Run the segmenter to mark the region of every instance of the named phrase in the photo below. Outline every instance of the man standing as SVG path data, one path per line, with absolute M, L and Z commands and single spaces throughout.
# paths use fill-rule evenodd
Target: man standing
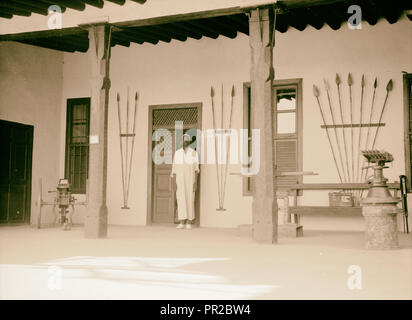
M 182 230 L 186 225 L 186 229 L 192 229 L 191 223 L 195 218 L 195 209 L 194 204 L 197 180 L 197 174 L 200 172 L 197 152 L 189 146 L 191 141 L 190 135 L 184 133 L 183 138 L 183 147 L 177 150 L 174 156 L 171 177 L 172 179 L 175 174 L 176 180 L 176 189 L 177 207 L 178 219 L 180 222 L 177 228 Z

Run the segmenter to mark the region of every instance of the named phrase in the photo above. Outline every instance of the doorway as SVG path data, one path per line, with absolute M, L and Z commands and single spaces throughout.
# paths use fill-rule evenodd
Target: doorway
M 1 120 L 0 121 L 0 146 L 1 150 L 0 161 L 0 224 L 13 224 L 30 223 L 31 184 L 32 157 L 33 139 L 33 126 Z
M 171 157 L 173 158 L 175 150 L 181 147 L 176 136 L 179 137 L 175 129 L 175 122 L 180 121 L 183 127 L 183 133 L 189 133 L 192 137 L 192 146 L 197 149 L 199 145 L 196 129 L 201 130 L 201 103 L 189 103 L 187 104 L 159 105 L 153 106 L 149 106 L 149 144 L 148 157 L 149 161 L 148 176 L 148 205 L 147 220 L 148 224 L 172 224 L 177 223 L 177 205 L 175 185 L 170 177 L 172 167 L 172 163 L 167 163 L 155 164 L 152 158 L 152 152 L 158 143 L 164 143 L 163 139 L 156 141 L 152 141 L 153 134 L 156 130 L 165 129 L 169 131 L 171 139 L 168 139 L 167 144 L 170 144 L 172 152 Z M 197 180 L 197 190 L 195 198 L 195 225 L 199 226 L 200 210 L 200 173 Z

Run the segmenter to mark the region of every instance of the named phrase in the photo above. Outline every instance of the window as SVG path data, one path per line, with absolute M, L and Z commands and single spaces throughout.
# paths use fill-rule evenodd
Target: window
M 289 80 L 278 80 L 274 81 L 273 132 L 273 139 L 276 157 L 274 161 L 274 173 L 278 175 L 283 172 L 289 172 L 302 171 L 302 79 L 291 79 Z M 252 127 L 251 120 L 251 102 L 250 83 L 244 83 L 244 102 L 243 112 L 244 118 L 244 128 L 249 130 L 248 154 L 251 155 L 251 131 Z M 298 176 L 277 176 L 277 187 L 286 189 L 288 186 L 302 182 L 302 178 Z M 252 181 L 251 177 L 243 177 L 243 195 L 252 195 Z
M 286 189 L 291 185 L 296 184 L 301 182 L 301 177 L 297 176 L 279 176 L 279 174 L 286 172 L 294 172 L 302 170 L 301 134 L 302 130 L 301 111 L 301 89 L 302 81 L 298 79 L 296 80 L 280 80 L 274 82 L 274 114 L 273 124 L 274 128 L 273 133 L 275 153 L 276 157 L 274 165 L 274 169 L 277 176 L 277 187 Z
M 251 116 L 251 92 L 250 83 L 244 83 L 243 86 L 243 128 L 248 130 L 248 157 L 252 156 L 251 155 L 251 141 L 252 137 Z M 252 177 L 243 177 L 243 195 L 248 196 L 252 195 Z
M 405 122 L 404 127 L 405 133 L 405 137 L 404 141 L 405 145 L 405 172 L 407 179 L 407 188 L 409 193 L 411 188 L 412 170 L 411 166 L 412 164 L 412 74 L 404 74 L 404 116 Z
M 67 99 L 66 140 L 65 178 L 69 180 L 71 187 L 71 192 L 80 194 L 86 192 L 86 183 L 88 176 L 89 148 L 90 107 L 90 98 L 81 98 L 77 99 Z

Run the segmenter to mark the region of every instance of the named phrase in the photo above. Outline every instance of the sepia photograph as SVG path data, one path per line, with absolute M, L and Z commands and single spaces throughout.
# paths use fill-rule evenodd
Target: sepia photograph
M 412 208 L 412 1 L 353 0 L 0 0 L 0 300 L 132 300 L 147 312 L 147 319 L 227 318 L 262 319 L 278 300 L 319 301 L 412 300 L 412 219 L 407 207 Z

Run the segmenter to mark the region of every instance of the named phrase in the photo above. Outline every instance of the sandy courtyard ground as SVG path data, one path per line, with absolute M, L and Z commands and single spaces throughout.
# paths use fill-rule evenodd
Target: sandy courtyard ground
M 30 226 L 0 227 L 0 299 L 314 299 L 412 299 L 412 235 L 399 234 L 401 248 L 396 250 L 385 250 L 373 251 L 364 249 L 363 232 L 347 231 L 306 230 L 303 238 L 281 238 L 276 245 L 258 244 L 246 236 L 238 236 L 235 229 L 221 229 L 201 228 L 190 230 L 180 230 L 166 226 L 131 227 L 109 226 L 109 237 L 105 239 L 84 239 L 83 227 L 74 227 L 70 232 L 56 228 L 36 229 Z M 352 289 L 348 285 L 353 274 L 348 272 L 352 265 L 357 274 L 356 283 L 362 288 Z

